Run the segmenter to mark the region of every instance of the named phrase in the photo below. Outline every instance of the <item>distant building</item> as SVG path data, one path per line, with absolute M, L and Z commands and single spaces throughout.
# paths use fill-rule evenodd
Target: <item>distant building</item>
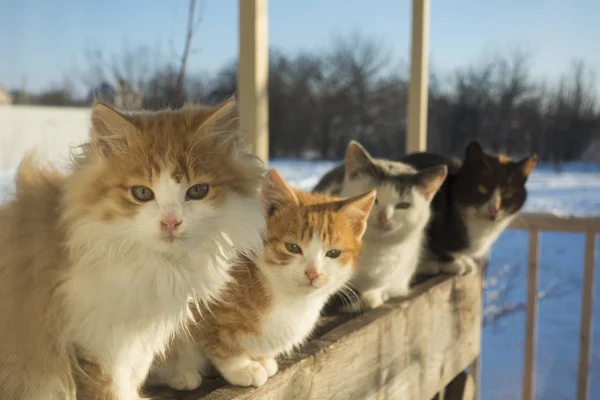
M 0 85 L 0 105 L 8 105 L 12 104 L 12 98 L 8 92 Z

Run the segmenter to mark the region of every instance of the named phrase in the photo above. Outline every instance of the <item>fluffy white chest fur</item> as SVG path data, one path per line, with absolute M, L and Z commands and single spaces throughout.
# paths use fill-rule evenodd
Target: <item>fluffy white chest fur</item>
M 87 258 L 74 268 L 75 273 L 65 282 L 63 289 L 66 299 L 66 310 L 71 320 L 66 339 L 80 346 L 100 364 L 113 378 L 116 391 L 123 400 L 138 398 L 137 389 L 146 377 L 154 355 L 163 351 L 171 335 L 182 326 L 187 314 L 187 301 L 194 292 L 199 292 L 204 296 L 216 296 L 227 280 L 226 270 L 207 257 L 197 257 L 193 259 L 191 254 L 183 254 L 177 257 L 170 257 L 146 251 L 131 251 L 115 260 L 108 257 L 99 257 L 93 261 Z M 191 285 L 195 282 L 203 282 L 199 288 Z M 200 269 L 197 263 L 205 263 Z
M 379 241 L 365 241 L 363 250 L 356 273 L 352 280 L 352 284 L 362 292 L 377 287 L 393 288 L 398 288 L 407 286 L 417 266 L 421 252 L 423 239 L 423 233 L 415 233 L 404 240 L 395 244 L 382 243 Z
M 421 254 L 424 235 L 420 232 L 416 232 L 399 242 L 391 244 L 375 240 L 365 240 L 363 250 L 356 273 L 351 282 L 354 287 L 361 292 L 363 301 L 367 307 L 376 307 L 389 298 L 408 294 L 410 281 L 418 265 Z
M 275 306 L 263 321 L 263 328 L 261 337 L 247 336 L 242 342 L 249 355 L 254 358 L 273 357 L 281 353 L 288 353 L 307 339 L 313 328 L 327 299 L 325 296 L 316 295 L 302 298 L 279 299 L 274 302 Z
M 514 217 L 514 215 L 505 218 L 500 221 L 494 221 L 468 214 L 465 220 L 467 226 L 470 243 L 469 248 L 462 254 L 475 258 L 486 257 L 490 249 L 499 236 L 507 227 Z

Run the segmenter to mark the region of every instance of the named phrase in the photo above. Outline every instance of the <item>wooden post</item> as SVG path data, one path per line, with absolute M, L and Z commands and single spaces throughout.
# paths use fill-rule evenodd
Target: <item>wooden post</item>
M 594 274 L 596 255 L 596 234 L 593 232 L 587 232 L 585 236 L 585 244 L 584 273 L 582 301 L 580 338 L 577 400 L 587 400 L 589 393 L 589 375 L 590 353 L 592 345 L 592 326 L 594 287 Z
M 412 5 L 412 29 L 411 62 L 408 103 L 408 125 L 406 141 L 406 152 L 425 151 L 427 146 L 427 120 L 428 98 L 428 36 L 429 14 L 429 0 L 413 0 Z
M 264 162 L 268 162 L 268 134 L 268 4 L 268 0 L 239 0 L 239 49 L 238 72 L 238 96 L 241 115 L 241 129 L 251 147 L 254 154 L 261 158 Z
M 537 296 L 539 284 L 539 253 L 540 255 L 539 243 L 540 231 L 537 229 L 530 229 L 529 234 L 528 265 L 527 292 L 526 325 L 524 357 L 524 372 L 522 394 L 522 400 L 533 400 L 535 396 L 535 357 L 537 330 Z

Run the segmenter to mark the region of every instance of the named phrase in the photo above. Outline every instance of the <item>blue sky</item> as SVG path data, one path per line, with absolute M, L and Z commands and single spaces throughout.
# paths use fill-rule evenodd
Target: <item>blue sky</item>
M 121 52 L 124 48 L 145 45 L 158 49 L 166 56 L 172 55 L 171 42 L 179 49 L 183 41 L 188 0 L 1 0 L 0 5 L 0 83 L 9 88 L 20 86 L 24 79 L 29 90 L 36 90 L 61 82 L 64 76 L 73 72 L 78 64 L 82 66 L 84 48 L 100 48 L 108 54 Z M 600 0 L 431 0 L 430 41 L 431 63 L 438 70 L 451 70 L 456 67 L 481 60 L 487 55 L 519 49 L 531 54 L 532 72 L 537 75 L 553 78 L 567 70 L 573 58 L 583 58 L 592 67 L 600 66 L 600 23 Z M 345 36 L 357 31 L 381 42 L 396 61 L 408 60 L 411 2 L 406 0 L 269 0 L 269 38 L 271 46 L 287 51 L 325 49 L 335 35 Z M 204 19 L 195 42 L 200 51 L 191 58 L 190 67 L 191 72 L 212 72 L 235 57 L 237 50 L 237 0 L 205 0 Z

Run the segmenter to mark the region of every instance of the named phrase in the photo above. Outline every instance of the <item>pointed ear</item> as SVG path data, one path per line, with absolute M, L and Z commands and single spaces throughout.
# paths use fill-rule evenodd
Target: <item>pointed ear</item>
M 355 178 L 358 172 L 368 166 L 372 164 L 372 158 L 363 146 L 356 141 L 351 140 L 347 148 L 345 159 L 345 173 L 347 178 L 351 179 Z
M 265 213 L 267 217 L 270 217 L 276 209 L 283 205 L 296 205 L 300 203 L 293 189 L 289 185 L 273 167 L 266 173 L 261 190 L 261 199 L 264 206 Z
M 205 108 L 197 131 L 201 131 L 204 135 L 207 131 L 213 134 L 215 145 L 220 148 L 229 151 L 240 143 L 241 139 L 239 128 L 239 108 L 234 96 L 223 103 L 211 109 L 207 113 Z
M 116 150 L 124 148 L 127 144 L 127 138 L 135 129 L 127 117 L 108 105 L 103 103 L 95 103 L 91 112 L 91 140 L 97 148 L 101 155 L 105 157 L 110 157 Z
M 484 151 L 482 147 L 477 141 L 473 140 L 468 145 L 465 152 L 465 161 L 473 160 L 477 160 L 481 159 L 484 154 Z
M 529 177 L 529 176 L 535 167 L 537 162 L 537 156 L 534 152 L 534 154 L 518 162 L 517 164 L 520 170 L 525 178 Z
M 443 183 L 447 176 L 447 168 L 444 164 L 443 166 L 437 166 L 428 168 L 418 172 L 415 175 L 415 179 L 418 190 L 424 196 L 426 200 L 430 202 L 433 198 Z
M 367 220 L 372 207 L 376 198 L 376 190 L 372 190 L 369 192 L 356 196 L 348 198 L 342 201 L 342 205 L 339 211 L 345 213 L 347 218 L 350 223 L 354 233 L 361 239 L 367 227 Z

